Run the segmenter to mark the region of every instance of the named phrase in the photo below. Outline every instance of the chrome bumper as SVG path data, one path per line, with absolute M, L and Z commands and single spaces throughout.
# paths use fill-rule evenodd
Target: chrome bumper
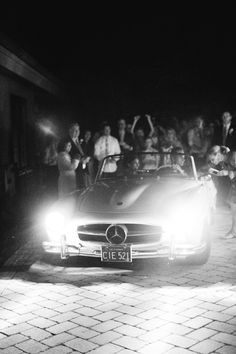
M 172 244 L 157 243 L 159 244 L 137 245 L 132 245 L 132 259 L 159 258 L 163 257 L 172 260 L 179 259 L 183 259 L 189 256 L 201 254 L 206 248 L 206 243 L 199 245 L 187 245 L 175 246 Z M 73 245 L 69 245 L 65 243 L 65 238 L 61 238 L 61 243 L 43 242 L 43 247 L 45 252 L 52 253 L 60 254 L 62 259 L 68 258 L 72 256 L 79 256 L 101 258 L 101 245 L 86 246 L 82 245 L 78 246 Z

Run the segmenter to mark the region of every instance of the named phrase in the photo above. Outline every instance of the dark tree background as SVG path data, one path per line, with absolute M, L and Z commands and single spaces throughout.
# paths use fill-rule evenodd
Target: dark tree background
M 236 60 L 234 51 L 236 35 L 234 22 L 222 14 L 218 17 L 200 15 L 195 18 L 191 11 L 182 17 L 178 15 L 162 15 L 155 11 L 148 11 L 148 16 L 141 8 L 137 16 L 135 9 L 119 8 L 104 8 L 91 6 L 87 9 L 64 4 L 54 6 L 17 2 L 1 10 L 0 19 L 0 30 L 8 36 L 63 82 L 68 94 L 67 107 L 69 116 L 77 119 L 85 127 L 92 124 L 97 125 L 103 120 L 115 121 L 119 118 L 123 117 L 131 120 L 133 115 L 147 113 L 168 117 L 175 115 L 189 119 L 193 114 L 202 113 L 211 119 L 217 119 L 223 110 L 236 110 L 235 95 L 236 72 L 235 65 Z

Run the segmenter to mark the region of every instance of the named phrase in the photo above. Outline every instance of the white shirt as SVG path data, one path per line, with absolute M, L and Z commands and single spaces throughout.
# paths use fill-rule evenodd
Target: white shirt
M 117 139 L 111 136 L 101 136 L 97 141 L 95 144 L 94 151 L 94 156 L 98 161 L 102 161 L 106 156 L 111 155 L 120 154 L 121 152 L 119 143 Z M 117 161 L 113 160 L 106 164 L 106 165 L 104 169 L 104 172 L 115 172 L 117 168 L 116 162 Z
M 228 135 L 228 132 L 231 125 L 231 123 L 227 123 L 229 124 L 224 124 L 223 128 L 224 126 L 224 129 L 226 129 L 226 135 Z

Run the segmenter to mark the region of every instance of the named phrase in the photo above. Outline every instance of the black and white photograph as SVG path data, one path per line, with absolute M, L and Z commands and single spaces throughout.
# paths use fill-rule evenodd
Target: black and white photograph
M 191 8 L 164 11 L 146 4 L 127 4 L 28 2 L 3 3 L 0 13 L 0 354 L 42 353 L 51 354 L 83 353 L 94 354 L 236 354 L 236 46 L 236 27 L 233 12 L 214 14 L 196 4 Z

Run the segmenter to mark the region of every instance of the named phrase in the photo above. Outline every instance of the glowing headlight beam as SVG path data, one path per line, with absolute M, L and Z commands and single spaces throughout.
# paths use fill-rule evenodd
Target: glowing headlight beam
M 45 223 L 46 230 L 50 238 L 57 239 L 59 242 L 59 238 L 63 233 L 65 225 L 65 219 L 63 215 L 59 212 L 54 211 L 56 212 L 51 212 L 46 216 Z
M 172 211 L 171 216 L 171 220 L 170 224 L 168 228 L 168 232 L 174 237 L 175 242 L 179 243 L 192 242 L 196 243 L 200 240 L 202 233 L 206 216 L 206 210 L 202 205 L 201 201 L 195 201 L 195 203 L 191 203 L 191 205 L 187 204 L 176 207 L 174 211 Z

